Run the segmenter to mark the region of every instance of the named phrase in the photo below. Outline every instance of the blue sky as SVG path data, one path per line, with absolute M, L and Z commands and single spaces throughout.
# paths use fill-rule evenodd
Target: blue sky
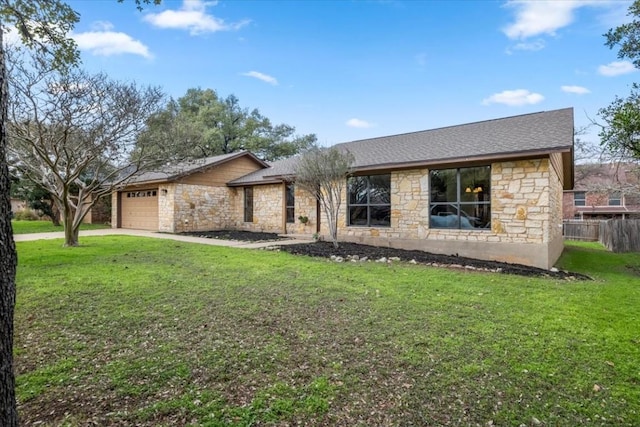
M 137 11 L 131 0 L 120 4 L 113 0 L 76 0 L 68 3 L 82 15 L 73 35 L 80 47 L 84 67 L 90 71 L 104 71 L 113 78 L 160 86 L 175 99 L 192 87 L 211 88 L 223 96 L 235 93 L 243 107 L 257 108 L 274 122 L 291 124 L 300 134 L 315 133 L 321 146 L 358 139 L 402 133 L 559 108 L 574 107 L 576 127 L 583 126 L 618 95 L 627 95 L 634 80 L 638 79 L 637 70 L 604 45 L 603 33 L 627 20 L 628 1 L 384 1 L 169 1 Z M 597 142 L 596 128 L 586 138 Z

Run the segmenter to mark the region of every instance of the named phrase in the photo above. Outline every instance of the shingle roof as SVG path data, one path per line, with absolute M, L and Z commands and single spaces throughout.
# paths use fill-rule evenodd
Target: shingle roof
M 159 170 L 150 171 L 134 176 L 125 183 L 130 184 L 135 184 L 151 182 L 171 181 L 198 171 L 206 169 L 215 165 L 220 164 L 238 157 L 249 156 L 264 167 L 269 167 L 268 163 L 264 162 L 251 153 L 245 151 L 186 161 L 175 164 L 164 165 L 157 168 Z
M 556 110 L 529 114 L 403 134 L 342 143 L 334 147 L 350 151 L 355 158 L 354 169 L 359 170 L 406 167 L 415 164 L 432 164 L 471 161 L 475 159 L 509 157 L 528 154 L 558 152 L 572 153 L 573 143 L 573 108 Z M 230 182 L 229 185 L 239 185 L 274 181 L 277 177 L 293 175 L 298 157 L 294 157 L 273 163 L 270 168 L 260 170 Z

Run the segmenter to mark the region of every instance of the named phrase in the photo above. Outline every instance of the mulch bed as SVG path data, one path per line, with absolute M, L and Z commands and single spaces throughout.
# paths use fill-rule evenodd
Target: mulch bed
M 220 230 L 216 231 L 207 231 L 187 232 L 179 233 L 182 235 L 186 235 L 198 237 L 226 240 L 257 242 L 275 241 L 289 239 L 286 237 L 280 237 L 277 233 L 255 232 L 232 230 Z
M 381 262 L 394 262 L 393 258 L 405 262 L 463 269 L 473 271 L 488 271 L 534 277 L 549 277 L 566 280 L 591 280 L 591 278 L 583 274 L 564 271 L 552 271 L 523 265 L 481 260 L 457 256 L 439 255 L 421 251 L 397 249 L 342 242 L 337 250 L 331 243 L 321 241 L 316 243 L 281 246 L 280 250 L 293 254 L 327 258 L 339 262 L 350 261 L 361 262 L 365 257 L 366 261 Z
M 337 262 L 352 261 L 362 262 L 363 259 L 373 262 L 386 258 L 385 262 L 401 261 L 443 267 L 457 268 L 472 271 L 486 271 L 532 277 L 549 277 L 566 280 L 591 280 L 591 278 L 583 274 L 564 271 L 552 271 L 523 265 L 481 260 L 457 256 L 442 255 L 413 250 L 406 250 L 342 242 L 337 250 L 330 242 L 319 241 L 311 244 L 300 244 L 280 246 L 280 250 L 293 254 L 327 258 Z M 262 242 L 273 241 L 277 247 L 277 241 L 288 239 L 275 233 L 255 232 L 231 230 L 188 232 L 180 234 L 208 238 L 239 241 Z

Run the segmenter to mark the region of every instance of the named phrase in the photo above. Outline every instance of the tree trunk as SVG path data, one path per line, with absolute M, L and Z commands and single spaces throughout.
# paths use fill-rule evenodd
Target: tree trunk
M 52 212 L 51 219 L 54 226 L 59 226 L 61 225 L 60 218 L 60 212 L 55 203 L 52 200 L 51 205 L 51 214 Z
M 79 245 L 79 238 L 78 240 L 79 232 L 79 226 L 74 228 L 74 219 L 72 211 L 69 209 L 65 209 L 64 214 L 64 226 L 65 240 L 64 247 L 73 247 Z
M 13 323 L 16 291 L 15 286 L 15 279 L 17 259 L 11 221 L 10 190 L 10 184 L 6 153 L 7 140 L 6 135 L 6 127 L 8 96 L 7 89 L 5 54 L 2 38 L 3 26 L 0 21 L 0 425 L 7 427 L 14 427 L 18 425 L 18 417 L 15 396 L 15 379 L 13 369 Z

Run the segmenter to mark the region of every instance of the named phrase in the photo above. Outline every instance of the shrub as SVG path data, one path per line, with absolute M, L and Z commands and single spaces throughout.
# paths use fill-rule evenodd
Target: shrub
M 18 211 L 13 214 L 13 219 L 18 220 L 34 221 L 39 220 L 41 219 L 37 212 L 29 208 L 25 208 L 23 209 Z

